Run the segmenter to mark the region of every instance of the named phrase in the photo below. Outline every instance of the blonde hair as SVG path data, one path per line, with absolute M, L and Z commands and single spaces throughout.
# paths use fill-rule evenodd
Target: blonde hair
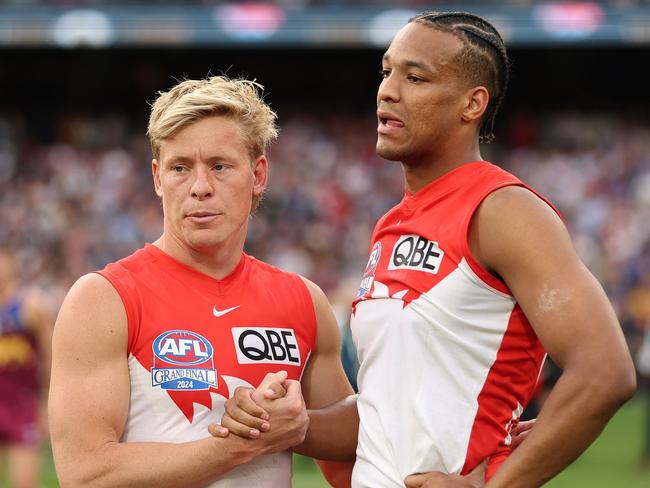
M 171 136 L 180 129 L 201 119 L 214 115 L 221 115 L 232 117 L 240 124 L 244 141 L 249 151 L 252 160 L 264 154 L 268 145 L 277 138 L 278 132 L 275 122 L 277 117 L 275 113 L 263 100 L 263 86 L 255 81 L 240 79 L 230 79 L 224 76 L 215 76 L 200 80 L 186 80 L 179 83 L 167 92 L 160 92 L 152 107 L 147 133 L 149 137 L 153 156 L 159 158 L 161 141 Z

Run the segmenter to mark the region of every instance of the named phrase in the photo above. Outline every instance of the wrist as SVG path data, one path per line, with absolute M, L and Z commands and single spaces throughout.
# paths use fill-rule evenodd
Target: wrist
M 232 467 L 247 463 L 251 461 L 258 456 L 264 453 L 264 445 L 257 440 L 246 439 L 231 433 L 227 438 L 211 438 L 213 451 L 215 456 L 223 456 L 224 450 L 231 453 Z

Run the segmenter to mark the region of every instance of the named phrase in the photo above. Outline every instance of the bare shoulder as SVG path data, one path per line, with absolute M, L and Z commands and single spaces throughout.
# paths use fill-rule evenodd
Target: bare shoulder
M 300 277 L 307 287 L 307 288 L 310 293 L 314 306 L 317 311 L 322 307 L 330 308 L 329 302 L 325 294 L 320 287 L 310 280 L 302 276 Z
M 318 333 L 316 350 L 321 352 L 328 351 L 336 351 L 337 354 L 339 350 L 340 335 L 337 322 L 329 302 L 325 294 L 320 287 L 308 279 L 301 276 L 311 295 L 317 322 Z
M 125 308 L 119 295 L 113 286 L 101 275 L 94 273 L 90 273 L 79 278 L 69 291 L 62 305 L 57 318 L 55 328 L 55 351 L 57 338 L 71 342 L 109 346 L 123 343 L 126 347 L 127 327 L 127 320 Z
M 524 263 L 531 259 L 541 258 L 544 254 L 555 253 L 555 257 L 562 256 L 572 259 L 576 258 L 567 229 L 556 211 L 540 198 L 529 190 L 516 186 L 508 186 L 495 191 L 486 197 L 477 210 L 472 220 L 469 231 L 469 243 L 473 254 L 487 269 L 499 271 L 509 263 Z
M 489 221 L 502 227 L 513 224 L 526 225 L 535 225 L 537 219 L 562 222 L 557 213 L 543 200 L 533 192 L 523 187 L 513 185 L 501 188 L 489 194 L 480 205 L 475 218 Z
M 87 308 L 91 308 L 99 312 L 105 309 L 124 308 L 119 295 L 113 286 L 107 279 L 96 273 L 89 273 L 78 279 L 71 288 L 66 297 L 63 304 L 64 307 Z

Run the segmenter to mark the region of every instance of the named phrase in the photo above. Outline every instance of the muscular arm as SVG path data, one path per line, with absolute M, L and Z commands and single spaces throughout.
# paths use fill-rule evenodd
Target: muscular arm
M 132 487 L 149 486 L 163 487 L 200 486 L 240 464 L 247 462 L 262 452 L 269 452 L 269 446 L 262 442 L 257 443 L 234 436 L 224 439 L 209 437 L 196 441 L 176 444 L 172 443 L 144 442 L 120 443 L 127 416 L 130 391 L 127 363 L 127 322 L 125 310 L 116 291 L 103 277 L 93 274 L 81 278 L 73 287 L 64 301 L 56 323 L 53 341 L 53 358 L 49 405 L 51 435 L 56 467 L 61 486 L 128 486 Z
M 615 412 L 635 391 L 634 369 L 618 321 L 603 290 L 575 253 L 564 225 L 551 209 L 528 191 L 517 187 L 507 187 L 496 192 L 486 199 L 475 216 L 470 233 L 470 244 L 474 254 L 484 266 L 501 276 L 508 285 L 548 353 L 564 371 L 540 413 L 536 425 L 525 441 L 501 467 L 487 486 L 512 488 L 538 486 L 553 477 L 584 451 L 599 434 Z
M 354 392 L 344 372 L 340 358 L 340 337 L 336 320 L 326 297 L 319 287 L 305 279 L 311 294 L 314 305 L 318 327 L 317 342 L 301 381 L 303 394 L 308 410 L 310 423 L 304 443 L 293 449 L 297 452 L 317 459 L 339 460 L 354 460 L 356 450 L 359 420 Z

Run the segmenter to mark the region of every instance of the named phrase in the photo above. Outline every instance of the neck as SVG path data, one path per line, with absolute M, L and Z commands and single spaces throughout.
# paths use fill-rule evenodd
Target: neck
M 244 240 L 242 239 L 240 245 L 233 245 L 229 242 L 204 248 L 193 248 L 184 243 L 180 242 L 172 236 L 163 233 L 161 237 L 152 244 L 157 247 L 174 259 L 200 272 L 218 280 L 225 278 L 235 270 L 241 259 L 243 251 Z
M 443 154 L 430 157 L 422 161 L 409 162 L 403 161 L 402 164 L 405 180 L 406 191 L 412 195 L 436 179 L 450 171 L 465 164 L 476 161 L 482 160 L 477 139 L 473 144 L 466 146 L 459 145 L 458 147 L 465 148 L 458 151 L 447 151 Z

